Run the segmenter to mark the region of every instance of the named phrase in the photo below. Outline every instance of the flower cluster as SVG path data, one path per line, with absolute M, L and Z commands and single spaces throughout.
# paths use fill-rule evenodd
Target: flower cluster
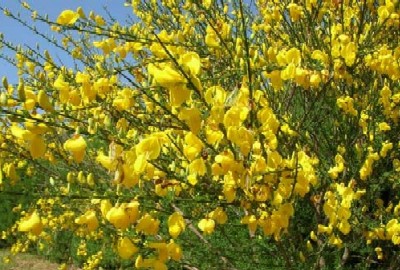
M 400 146 L 398 142 L 400 90 L 400 47 L 397 43 L 400 9 L 397 1 L 306 1 L 299 3 L 291 1 L 194 1 L 172 0 L 150 1 L 133 0 L 126 4 L 132 8 L 135 19 L 129 24 L 106 19 L 93 12 L 87 13 L 81 8 L 63 11 L 54 22 L 24 3 L 24 10 L 33 14 L 34 20 L 48 24 L 60 40 L 49 40 L 77 63 L 74 67 L 63 66 L 50 52 L 19 47 L 0 38 L 0 44 L 16 53 L 13 63 L 18 69 L 18 82 L 13 84 L 4 77 L 0 91 L 0 192 L 28 197 L 29 201 L 15 208 L 17 222 L 3 233 L 4 237 L 18 236 L 12 251 L 23 251 L 36 244 L 41 251 L 52 252 L 60 235 L 70 235 L 74 258 L 86 269 L 94 269 L 112 263 L 125 267 L 164 269 L 190 266 L 194 254 L 187 243 L 202 243 L 216 254 L 226 266 L 240 264 L 239 255 L 225 256 L 231 249 L 212 247 L 223 241 L 230 241 L 226 235 L 238 236 L 238 245 L 263 245 L 264 241 L 279 251 L 280 261 L 290 268 L 295 257 L 307 268 L 323 268 L 322 261 L 333 249 L 341 266 L 349 262 L 345 256 L 337 255 L 348 248 L 366 250 L 365 265 L 372 266 L 375 257 L 387 269 L 398 263 L 398 256 L 388 250 L 400 244 L 399 202 Z M 6 16 L 19 22 L 24 22 L 18 14 L 2 8 Z

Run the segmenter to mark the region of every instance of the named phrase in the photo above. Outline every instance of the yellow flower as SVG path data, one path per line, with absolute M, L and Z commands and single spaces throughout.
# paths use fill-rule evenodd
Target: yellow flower
M 313 73 L 315 74 L 311 74 L 310 79 L 310 85 L 313 87 L 318 87 L 319 83 L 320 85 L 321 79 L 321 78 L 319 74 L 317 73 Z
M 185 108 L 181 110 L 179 114 L 179 119 L 185 121 L 189 127 L 191 132 L 192 132 L 195 134 L 196 134 L 200 131 L 201 127 L 201 115 L 200 111 L 196 108 Z
M 388 237 L 392 240 L 393 244 L 398 245 L 400 245 L 400 224 L 398 220 L 396 219 L 391 219 L 386 225 L 386 229 Z
M 338 178 L 338 174 L 342 172 L 343 172 L 344 168 L 344 158 L 339 154 L 338 153 L 335 157 L 335 166 L 330 168 L 328 172 L 329 174 L 329 175 L 333 180 Z
M 386 157 L 389 150 L 390 151 L 393 147 L 393 143 L 387 142 L 387 141 L 382 143 L 382 147 L 380 153 L 379 153 L 381 157 Z
M 337 236 L 333 234 L 329 237 L 329 241 L 328 243 L 332 245 L 334 245 L 340 248 L 341 248 L 343 243 L 341 239 Z
M 206 126 L 206 138 L 208 143 L 211 144 L 217 144 L 224 138 L 224 134 L 219 130 L 215 130 L 209 126 Z
M 182 251 L 181 247 L 172 240 L 171 241 L 167 246 L 168 253 L 172 260 L 179 261 L 181 260 L 182 256 Z
M 50 130 L 48 126 L 45 125 L 47 124 L 42 123 L 38 123 L 35 121 L 28 121 L 24 123 L 26 124 L 25 125 L 26 129 L 33 133 L 37 135 L 41 135 L 45 133 Z M 42 118 L 36 117 L 40 120 L 42 120 Z
M 186 85 L 182 84 L 179 84 L 175 86 L 170 88 L 169 89 L 169 94 L 171 106 L 178 107 L 188 100 L 190 98 L 191 92 L 189 89 L 187 89 Z
M 220 42 L 218 37 L 216 33 L 212 28 L 212 27 L 208 25 L 206 29 L 205 42 L 208 47 L 218 47 L 220 46 Z
M 300 6 L 294 3 L 290 3 L 287 7 L 289 9 L 289 13 L 292 20 L 293 21 L 295 22 L 299 20 L 302 16 L 303 15 L 302 6 Z
M 228 218 L 226 213 L 225 212 L 222 207 L 217 207 L 215 210 L 209 213 L 209 217 L 216 221 L 219 224 L 225 224 Z
M 59 16 L 56 21 L 58 24 L 65 25 L 71 25 L 75 23 L 79 18 L 79 13 L 76 12 L 72 10 L 64 10 Z
M 290 63 L 281 73 L 281 79 L 284 80 L 294 79 L 296 75 L 296 67 L 294 63 Z
M 160 221 L 156 219 L 154 219 L 151 215 L 147 214 L 145 214 L 138 222 L 136 227 L 136 231 L 138 232 L 142 232 L 146 235 L 155 235 L 158 233 Z
M 31 155 L 33 159 L 44 157 L 46 150 L 46 145 L 41 135 L 35 135 L 31 138 L 33 139 L 30 142 L 30 146 L 29 150 Z
M 44 90 L 40 90 L 38 94 L 38 103 L 40 106 L 40 107 L 49 112 L 55 111 L 54 110 L 53 105 L 51 103 L 45 91 Z
M 86 16 L 84 12 L 82 7 L 79 6 L 77 9 L 77 13 L 78 13 L 80 18 L 85 19 L 86 19 Z
M 64 144 L 64 149 L 67 151 L 71 152 L 72 155 L 75 161 L 79 163 L 83 161 L 87 145 L 85 140 L 84 139 L 81 135 L 78 134 L 73 136 L 73 138 L 67 140 Z
M 177 238 L 181 232 L 185 230 L 186 224 L 183 217 L 180 213 L 176 212 L 175 211 L 168 219 L 168 223 L 169 233 L 173 238 Z
M 161 64 L 158 66 L 149 63 L 148 70 L 149 75 L 153 76 L 155 82 L 159 85 L 167 88 L 172 87 L 178 84 L 186 83 L 186 81 L 185 77 L 168 64 Z
M 228 129 L 227 136 L 229 140 L 240 147 L 240 152 L 245 156 L 249 154 L 251 147 L 253 143 L 253 133 L 249 130 L 242 126 L 238 128 L 236 127 L 229 127 Z
M 351 227 L 349 223 L 347 222 L 349 221 L 343 221 L 339 223 L 338 227 L 341 232 L 346 235 L 351 231 Z
M 236 197 L 236 191 L 235 187 L 229 184 L 225 185 L 224 184 L 223 192 L 226 199 L 228 203 L 232 202 Z
M 145 171 L 146 168 L 148 164 L 147 158 L 147 154 L 140 154 L 136 159 L 134 163 L 134 172 L 139 174 Z
M 391 130 L 391 128 L 389 124 L 385 122 L 380 122 L 378 125 L 380 131 L 387 131 Z
M 251 215 L 249 216 L 245 216 L 241 221 L 242 224 L 247 224 L 249 229 L 250 235 L 254 235 L 256 231 L 257 227 L 257 219 L 255 215 Z
M 320 224 L 318 224 L 318 233 L 324 233 L 331 234 L 332 232 L 332 227 L 330 226 L 324 226 Z
M 88 231 L 93 231 L 97 229 L 99 224 L 95 211 L 91 210 L 88 210 L 87 212 L 76 219 L 75 218 L 75 223 L 81 225 L 86 225 Z
M 169 254 L 168 256 L 168 251 L 167 244 L 163 242 L 151 242 L 153 243 L 149 243 L 146 245 L 150 248 L 156 249 L 158 254 L 158 261 L 162 261 L 163 262 L 168 260 Z
M 138 218 L 140 213 L 139 210 L 139 202 L 135 201 L 133 201 L 126 204 L 124 204 L 125 211 L 128 216 L 130 224 L 136 222 Z
M 294 63 L 296 65 L 300 65 L 301 61 L 301 53 L 299 49 L 295 48 L 292 48 L 285 53 L 285 57 L 286 63 L 291 64 L 289 63 Z
M 210 8 L 210 7 L 213 2 L 213 0 L 203 0 L 201 1 L 204 6 L 206 9 Z
M 118 241 L 117 250 L 120 257 L 124 259 L 128 259 L 132 257 L 134 254 L 138 252 L 138 248 L 134 245 L 128 237 L 124 237 Z
M 36 104 L 36 100 L 37 100 L 35 93 L 33 91 L 26 89 L 25 88 L 25 92 L 26 100 L 24 104 L 24 108 L 27 110 L 33 110 Z
M 14 136 L 19 139 L 26 140 L 30 140 L 32 138 L 33 134 L 29 130 L 25 130 L 20 127 L 16 125 L 12 125 L 10 129 L 13 136 Z
M 201 176 L 205 175 L 206 171 L 206 166 L 203 159 L 202 158 L 198 158 L 191 162 L 189 166 L 189 170 L 190 174 L 196 174 L 200 176 Z
M 122 229 L 122 230 L 126 229 L 129 225 L 129 217 L 124 208 L 120 207 L 112 207 L 107 213 L 106 217 L 108 221 L 112 224 L 118 229 Z
M 136 258 L 135 262 L 135 266 L 137 269 L 144 268 L 154 268 L 155 260 L 154 258 L 147 259 L 143 259 L 141 254 Z
M 113 160 L 111 157 L 107 156 L 102 152 L 99 152 L 96 158 L 96 161 L 102 165 L 105 168 L 111 171 L 115 171 L 118 162 L 116 161 L 118 160 Z
M 191 161 L 195 159 L 198 154 L 200 154 L 204 146 L 204 145 L 200 139 L 194 134 L 191 132 L 190 132 L 186 134 L 185 139 L 185 143 L 186 145 L 184 149 L 184 153 L 187 158 Z
M 317 241 L 318 239 L 314 231 L 311 231 L 310 233 L 310 237 L 313 241 Z
M 30 215 L 22 219 L 19 224 L 18 229 L 19 231 L 24 232 L 30 232 L 34 234 L 35 235 L 39 235 L 41 232 L 43 228 L 43 223 L 42 225 L 41 219 L 37 212 L 35 211 Z
M 36 126 L 32 125 L 32 123 L 27 122 L 26 125 L 29 129 L 25 130 L 15 125 L 10 128 L 12 135 L 19 139 L 20 139 L 27 143 L 30 153 L 33 159 L 44 157 L 44 155 L 46 151 L 46 145 L 42 137 L 42 136 L 36 134 L 39 133 L 43 133 L 47 131 L 47 127 L 42 125 L 43 126 Z
M 193 186 L 197 184 L 198 182 L 197 175 L 195 174 L 191 174 L 187 176 L 188 183 L 192 185 Z
M 325 52 L 318 50 L 314 50 L 312 53 L 311 58 L 316 60 L 320 61 L 326 65 L 327 65 L 329 61 L 329 57 L 328 56 Z
M 190 71 L 190 75 L 191 75 L 195 76 L 199 74 L 201 67 L 201 63 L 200 58 L 198 54 L 194 52 L 189 52 L 182 55 L 180 60 L 183 64 L 184 68 L 185 67 Z
M 156 136 L 151 136 L 147 138 L 142 140 L 136 147 L 136 155 L 139 156 L 143 154 L 147 154 L 148 159 L 156 159 L 159 155 L 161 150 L 161 146 L 159 140 Z
M 382 260 L 383 258 L 383 254 L 382 249 L 381 247 L 377 247 L 376 246 L 375 251 L 377 254 L 377 256 L 378 260 Z
M 239 127 L 247 117 L 249 113 L 249 108 L 242 106 L 233 106 L 226 112 L 224 116 L 223 123 L 226 128 L 233 126 Z
M 380 6 L 378 9 L 378 11 L 379 21 L 382 22 L 386 20 L 390 15 L 390 12 L 386 6 Z
M 210 219 L 206 218 L 208 219 L 203 219 L 199 221 L 198 226 L 202 232 L 203 231 L 205 234 L 209 234 L 213 233 L 215 226 L 215 221 L 212 219 Z
M 349 42 L 349 43 L 343 46 L 342 47 L 341 51 L 341 55 L 344 59 L 347 66 L 351 66 L 354 64 L 356 57 L 357 48 L 354 42 Z

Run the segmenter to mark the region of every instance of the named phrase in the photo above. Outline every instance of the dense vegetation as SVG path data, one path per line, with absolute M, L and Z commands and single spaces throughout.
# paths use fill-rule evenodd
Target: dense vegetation
M 67 67 L 40 47 L 22 47 L 2 39 L 3 57 L 18 68 L 19 83 L 13 85 L 4 78 L 0 93 L 0 188 L 2 237 L 11 247 L 12 253 L 35 251 L 61 262 L 79 264 L 85 269 L 275 269 L 396 269 L 400 264 L 399 246 L 400 242 L 400 168 L 399 119 L 400 89 L 399 2 L 395 0 L 378 1 L 322 0 L 289 1 L 193 0 L 133 0 L 126 5 L 133 9 L 132 19 L 121 22 L 84 10 L 64 10 L 54 22 L 24 2 L 21 6 L 32 13 L 32 23 L 22 19 L 15 10 L 2 9 L 5 15 L 43 37 L 44 41 L 62 50 L 75 64 Z M 56 38 L 51 37 L 31 26 L 35 21 L 48 24 Z M 10 50 L 15 52 L 15 59 L 7 56 Z

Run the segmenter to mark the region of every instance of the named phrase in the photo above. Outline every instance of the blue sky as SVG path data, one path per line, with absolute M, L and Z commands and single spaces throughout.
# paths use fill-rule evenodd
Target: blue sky
M 66 9 L 76 10 L 77 7 L 81 6 L 87 14 L 92 10 L 101 15 L 106 16 L 106 13 L 103 7 L 106 6 L 108 10 L 114 17 L 120 21 L 124 21 L 128 16 L 132 14 L 132 8 L 124 6 L 124 0 L 26 0 L 27 3 L 41 14 L 47 14 L 51 20 L 55 20 L 61 12 Z M 0 33 L 3 33 L 5 39 L 16 44 L 27 44 L 34 47 L 36 43 L 41 44 L 41 50 L 48 49 L 52 54 L 61 54 L 50 45 L 49 45 L 42 39 L 34 34 L 30 31 L 6 16 L 2 13 L 0 13 Z M 20 6 L 19 1 L 15 0 L 1 0 L 0 6 L 8 9 L 15 14 L 19 12 L 22 19 L 32 22 L 30 19 L 30 13 Z M 16 70 L 13 66 L 1 59 L 0 60 L 0 78 L 6 76 L 11 83 L 15 83 L 17 79 Z M 37 28 L 44 33 L 51 34 L 53 33 L 47 25 L 36 23 Z M 62 58 L 62 54 L 58 56 Z
M 40 14 L 48 14 L 49 18 L 54 21 L 63 10 L 68 9 L 76 10 L 80 5 L 87 15 L 92 10 L 97 13 L 106 17 L 106 13 L 104 7 L 122 24 L 132 12 L 131 7 L 124 6 L 125 0 L 25 0 L 30 6 Z M 22 45 L 26 44 L 34 48 L 36 43 L 41 44 L 41 51 L 47 49 L 55 59 L 58 57 L 64 61 L 70 58 L 63 57 L 63 53 L 47 43 L 42 39 L 30 31 L 13 20 L 7 17 L 0 11 L 0 33 L 3 33 L 5 40 Z M 31 14 L 22 8 L 18 0 L 0 0 L 0 6 L 9 9 L 13 14 L 20 13 L 21 18 L 31 23 L 33 22 L 30 18 Z M 0 59 L 0 78 L 6 76 L 11 84 L 17 82 L 17 69 L 2 59 Z M 49 26 L 36 21 L 35 25 L 41 32 L 49 34 L 55 34 L 50 30 Z M 244 3 L 248 4 L 255 0 L 245 0 Z M 10 53 L 3 50 L 3 53 Z

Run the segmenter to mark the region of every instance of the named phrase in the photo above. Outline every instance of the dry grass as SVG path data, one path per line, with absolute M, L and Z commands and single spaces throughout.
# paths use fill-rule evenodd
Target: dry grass
M 11 261 L 7 264 L 3 262 L 3 258 L 9 256 L 10 252 L 7 250 L 0 250 L 0 270 L 57 270 L 59 266 L 58 264 L 49 262 L 38 256 L 27 254 L 19 254 L 15 256 L 10 256 Z M 69 267 L 68 270 L 78 270 L 78 268 L 73 267 Z

